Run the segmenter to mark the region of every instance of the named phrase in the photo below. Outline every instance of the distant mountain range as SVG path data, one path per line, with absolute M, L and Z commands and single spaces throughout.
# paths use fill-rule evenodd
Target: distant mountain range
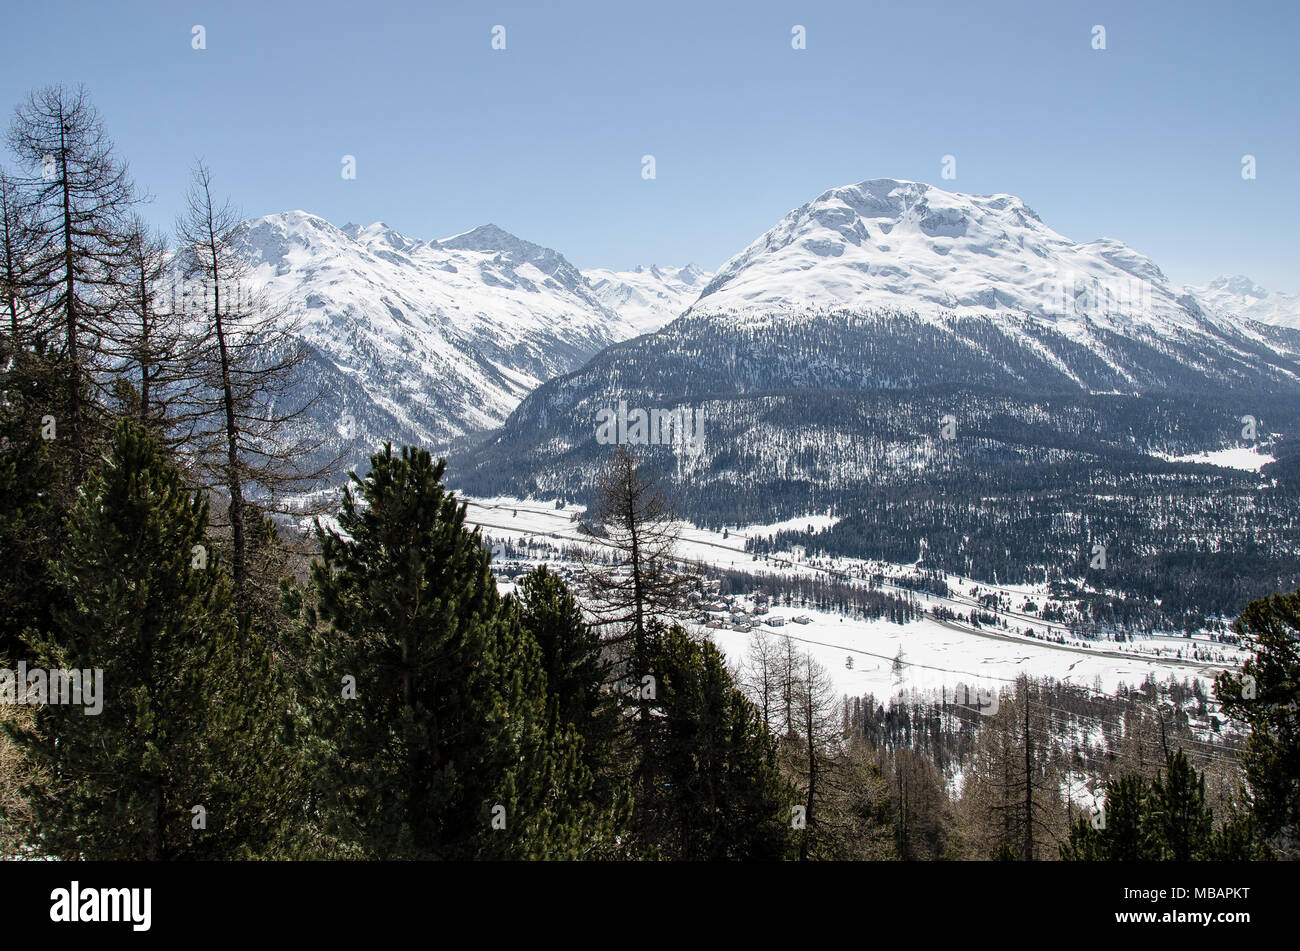
M 1202 285 L 1188 286 L 1187 290 L 1194 296 L 1206 311 L 1254 320 L 1273 325 L 1300 329 L 1300 295 L 1271 292 L 1257 285 L 1247 277 L 1239 276 L 1221 277 Z
M 629 271 L 614 271 L 606 269 L 590 269 L 583 272 L 601 302 L 642 333 L 653 332 L 680 316 L 700 295 L 712 275 L 694 265 L 679 267 L 659 267 L 652 265 L 638 267 Z
M 239 242 L 254 266 L 252 286 L 300 319 L 309 356 L 302 390 L 322 395 L 310 422 L 331 452 L 341 450 L 357 464 L 384 438 L 443 449 L 456 440 L 497 427 L 524 396 L 543 381 L 575 369 L 610 344 L 652 330 L 673 318 L 678 305 L 707 275 L 695 268 L 638 269 L 632 272 L 599 272 L 596 287 L 558 252 L 521 239 L 491 224 L 441 240 L 418 241 L 381 224 L 338 226 L 301 210 L 246 221 Z
M 855 449 L 862 421 L 790 416 L 774 432 L 763 422 L 772 406 L 809 392 L 904 395 L 964 389 L 1014 398 L 1169 395 L 1221 398 L 1217 405 L 1282 424 L 1272 407 L 1300 399 L 1300 333 L 1203 306 L 1196 296 L 1170 282 L 1155 262 L 1111 238 L 1079 244 L 1051 230 L 1025 203 L 1010 195 L 980 197 L 953 193 L 920 183 L 883 179 L 832 189 L 794 211 L 721 267 L 680 319 L 653 335 L 612 346 L 582 368 L 544 384 L 526 399 L 480 452 L 474 469 L 502 489 L 567 493 L 586 483 L 602 449 L 594 439 L 594 415 L 619 401 L 647 409 L 706 403 L 721 432 L 706 455 L 691 459 L 694 486 L 714 478 L 744 482 L 754 475 L 747 467 L 782 469 L 783 453 L 827 441 L 814 463 L 789 474 L 812 487 L 892 478 L 937 462 L 932 423 Z M 1210 431 L 1205 423 L 1146 434 L 1154 451 L 1219 449 L 1231 430 L 1227 415 Z M 878 431 L 897 427 L 874 419 Z M 750 460 L 737 471 L 736 454 Z
M 1221 279 L 1200 287 L 1176 288 L 1149 259 L 1111 238 L 1078 244 L 1052 231 L 1018 197 L 961 195 L 916 182 L 880 179 L 829 190 L 790 214 L 712 274 L 695 266 L 578 270 L 560 252 L 526 241 L 490 224 L 448 238 L 416 241 L 382 224 L 337 226 L 300 210 L 245 221 L 240 239 L 253 264 L 255 286 L 301 319 L 309 356 L 302 389 L 322 395 L 308 426 L 356 465 L 382 440 L 417 443 L 441 453 L 501 429 L 469 467 L 503 489 L 574 491 L 589 475 L 590 464 L 568 465 L 574 458 L 597 454 L 590 423 L 594 412 L 618 396 L 651 407 L 714 398 L 719 419 L 732 397 L 778 392 L 922 390 L 934 386 L 978 386 L 1020 394 L 1252 393 L 1272 399 L 1296 388 L 1295 298 L 1264 291 L 1243 278 Z M 898 466 L 898 455 L 856 466 L 861 480 L 881 479 Z M 1185 429 L 1160 450 L 1205 450 Z M 739 441 L 760 439 L 761 425 Z

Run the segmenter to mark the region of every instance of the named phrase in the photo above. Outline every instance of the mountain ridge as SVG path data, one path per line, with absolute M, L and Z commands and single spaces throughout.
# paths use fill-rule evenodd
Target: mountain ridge
M 1300 329 L 1300 294 L 1288 294 L 1266 290 L 1247 277 L 1240 275 L 1224 275 L 1200 285 L 1188 285 L 1187 292 L 1196 298 L 1206 310 L 1226 315 L 1246 318 L 1274 326 Z
M 449 237 L 425 241 L 411 238 L 382 224 L 336 226 L 311 212 L 292 210 L 247 220 L 240 225 L 236 241 L 250 263 L 249 290 L 262 293 L 273 307 L 284 307 L 298 323 L 307 354 L 302 393 L 320 393 L 317 412 L 309 424 L 326 443 L 321 453 L 343 451 L 350 460 L 363 460 L 380 439 L 390 439 L 441 448 L 458 439 L 497 427 L 520 399 L 546 379 L 575 368 L 612 343 L 633 335 L 637 329 L 602 304 L 578 269 L 559 252 L 521 239 L 491 224 Z

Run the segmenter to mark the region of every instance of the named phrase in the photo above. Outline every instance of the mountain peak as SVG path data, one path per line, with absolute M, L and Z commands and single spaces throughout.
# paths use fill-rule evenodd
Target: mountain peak
M 487 223 L 461 233 L 436 241 L 437 246 L 449 249 L 479 251 L 510 251 L 522 248 L 541 248 L 539 246 L 523 240 L 493 223 Z
M 244 221 L 245 227 L 254 228 L 261 226 L 274 227 L 283 231 L 295 231 L 306 229 L 336 231 L 342 231 L 326 219 L 300 209 L 291 209 Z
M 492 261 L 507 262 L 513 269 L 529 264 L 543 275 L 597 307 L 601 306 L 591 294 L 591 288 L 578 270 L 558 251 L 521 239 L 491 222 L 462 233 L 429 244 L 443 250 L 476 252 L 492 255 Z
M 348 243 L 349 235 L 325 219 L 305 211 L 294 209 L 243 221 L 240 226 L 243 244 L 263 262 L 279 264 L 292 247 L 296 247 L 315 255 L 327 255 Z
M 1219 276 L 1200 286 L 1189 286 L 1185 289 L 1207 310 L 1218 314 L 1255 320 L 1262 323 L 1296 328 L 1300 328 L 1300 295 L 1268 291 L 1244 275 Z
M 828 189 L 809 205 L 839 201 L 853 208 L 871 212 L 870 217 L 890 216 L 898 218 L 917 210 L 919 204 L 934 208 L 979 206 L 998 211 L 1014 209 L 1036 221 L 1042 221 L 1019 197 L 1009 194 L 977 195 L 947 190 L 931 184 L 904 179 L 876 178 Z
M 1210 281 L 1205 287 L 1209 290 L 1216 290 L 1239 296 L 1260 299 L 1269 297 L 1269 292 L 1249 278 L 1243 275 L 1225 275 Z
M 1008 194 L 976 196 L 908 180 L 879 178 L 829 189 L 788 215 L 720 269 L 691 310 L 697 313 L 726 311 L 762 315 L 821 309 L 870 310 L 892 309 L 925 314 L 1021 314 L 1051 320 L 1108 319 L 1122 324 L 1153 319 L 1185 325 L 1198 319 L 1177 301 L 1182 294 L 1149 259 L 1113 238 L 1078 244 L 1050 229 L 1022 199 Z

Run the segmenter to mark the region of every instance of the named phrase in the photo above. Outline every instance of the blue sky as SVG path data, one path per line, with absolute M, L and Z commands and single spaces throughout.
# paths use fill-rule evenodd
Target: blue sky
M 337 223 L 382 221 L 415 238 L 442 237 L 491 221 L 524 238 L 557 248 L 580 267 L 695 263 L 714 269 L 794 208 L 830 187 L 876 177 L 912 178 L 962 192 L 1019 194 L 1053 228 L 1078 241 L 1114 236 L 1153 258 L 1177 282 L 1198 282 L 1223 273 L 1244 273 L 1276 291 L 1300 292 L 1296 231 L 1300 223 L 1300 66 L 1293 46 L 1300 35 L 1300 4 L 1292 2 L 848 2 L 642 3 L 270 2 L 11 2 L 0 41 L 0 101 L 15 105 L 28 89 L 51 82 L 85 83 L 134 175 L 155 197 L 146 215 L 170 226 L 196 155 L 211 164 L 217 183 L 248 216 L 301 207 Z M 941 159 L 956 156 L 956 180 L 941 180 Z M 340 176 L 343 155 L 356 156 L 356 180 Z M 795 24 L 806 27 L 807 49 L 790 48 Z M 1242 180 L 1244 154 L 1256 157 L 1257 179 Z M 205 26 L 207 49 L 192 50 L 193 25 Z M 491 49 L 492 27 L 505 26 L 506 50 Z M 1092 49 L 1093 25 L 1106 27 L 1106 50 Z M 654 154 L 657 178 L 643 180 L 641 158 Z

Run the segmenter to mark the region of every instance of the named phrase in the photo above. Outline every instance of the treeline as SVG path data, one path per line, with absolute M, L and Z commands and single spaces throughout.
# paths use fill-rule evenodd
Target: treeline
M 1068 465 L 1047 467 L 1026 461 L 1015 479 L 1029 478 L 1029 487 L 1002 480 L 1001 473 L 940 478 L 917 485 L 880 486 L 837 507 L 843 517 L 832 527 L 816 531 L 788 531 L 750 541 L 748 548 L 760 555 L 800 545 L 810 553 L 911 563 L 923 556 L 926 567 L 1005 584 L 1066 583 L 1084 618 L 1115 629 L 1196 631 L 1238 614 L 1245 604 L 1272 591 L 1300 587 L 1300 576 L 1289 554 L 1296 544 L 1297 507 L 1294 492 L 1282 488 L 1247 486 L 1239 476 L 1117 473 L 1080 459 Z M 1105 548 L 1105 568 L 1093 567 L 1096 545 Z
M 1191 726 L 1194 717 L 1206 731 L 1212 699 L 1203 689 L 1200 680 L 1158 683 L 1151 674 L 1141 686 L 1122 685 L 1112 693 L 1046 678 L 1033 682 L 1034 701 L 1052 714 L 1047 724 L 1052 744 L 1071 760 L 1077 773 L 1102 779 L 1118 768 L 1145 772 L 1162 762 L 1165 748 L 1187 748 L 1193 764 L 1205 770 L 1228 762 L 1222 789 L 1235 793 L 1236 759 L 1245 745 L 1245 738 L 1212 726 L 1214 743 L 1197 737 Z M 955 777 L 985 719 L 980 708 L 978 688 L 959 686 L 936 694 L 914 691 L 898 694 L 885 701 L 870 695 L 846 699 L 846 719 L 849 730 L 860 731 L 872 746 L 890 749 L 909 748 L 930 758 L 945 776 Z
M 810 831 L 803 841 L 812 856 L 832 859 L 883 858 L 936 860 L 1167 859 L 1259 860 L 1294 854 L 1294 827 L 1265 834 L 1245 788 L 1236 747 L 1198 741 L 1182 722 L 1129 698 L 1099 696 L 1071 685 L 1023 678 L 1001 692 L 959 688 L 939 698 L 900 695 L 886 706 L 870 696 L 835 700 L 825 671 L 784 637 L 755 634 L 741 677 L 751 696 L 768 714 L 781 743 L 783 763 L 805 799 Z M 1163 692 L 1171 703 L 1178 689 Z

